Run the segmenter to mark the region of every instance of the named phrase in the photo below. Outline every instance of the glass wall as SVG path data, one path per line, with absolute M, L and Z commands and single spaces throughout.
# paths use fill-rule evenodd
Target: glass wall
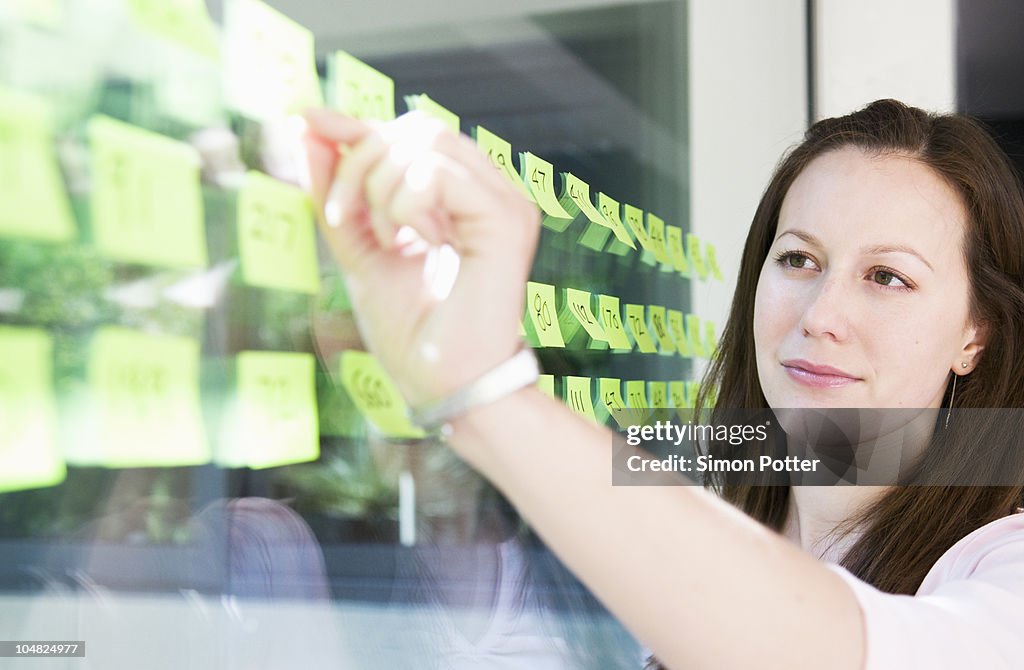
M 5 3 L 0 23 L 0 639 L 85 641 L 90 667 L 289 667 L 302 661 L 325 667 L 642 667 L 645 651 L 557 561 L 498 492 L 459 461 L 440 440 L 409 425 L 400 399 L 361 342 L 341 278 L 316 235 L 291 114 L 319 102 L 382 119 L 415 107 L 446 119 L 478 143 L 543 212 L 544 229 L 528 287 L 522 332 L 543 365 L 542 387 L 590 420 L 614 427 L 617 407 L 684 407 L 693 400 L 697 368 L 714 350 L 716 323 L 694 312 L 689 296 L 697 285 L 724 281 L 714 245 L 692 234 L 689 216 L 687 10 L 685 2 L 548 2 L 496 8 L 393 6 L 332 9 L 322 2 L 231 0 L 208 7 L 195 0 L 52 0 Z

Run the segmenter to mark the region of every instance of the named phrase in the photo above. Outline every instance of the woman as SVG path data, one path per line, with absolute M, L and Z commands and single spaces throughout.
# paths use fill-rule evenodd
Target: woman
M 324 206 L 323 232 L 344 272 L 361 332 L 414 408 L 441 402 L 450 447 L 503 491 L 552 549 L 668 668 L 779 667 L 792 668 L 1015 667 L 1024 662 L 1024 640 L 1013 623 L 1024 609 L 1024 515 L 1012 515 L 1022 501 L 1024 478 L 1003 425 L 985 424 L 978 429 L 990 456 L 976 464 L 981 474 L 998 473 L 1012 484 L 998 487 L 765 487 L 727 482 L 717 487 L 725 499 L 697 487 L 610 487 L 611 431 L 587 423 L 530 385 L 487 397 L 475 380 L 514 357 L 521 346 L 516 333 L 539 228 L 537 213 L 468 141 L 415 114 L 384 125 L 370 125 L 323 111 L 308 113 L 313 196 Z M 716 408 L 963 408 L 1024 406 L 1024 201 L 1008 161 L 979 127 L 958 116 L 931 116 L 893 101 L 880 101 L 850 116 L 819 122 L 781 164 L 761 200 L 746 244 L 732 313 L 706 381 L 720 386 Z M 949 441 L 961 424 L 938 422 L 919 440 L 920 464 L 950 467 Z M 443 301 L 436 290 L 437 246 L 449 244 L 460 257 L 458 274 Z

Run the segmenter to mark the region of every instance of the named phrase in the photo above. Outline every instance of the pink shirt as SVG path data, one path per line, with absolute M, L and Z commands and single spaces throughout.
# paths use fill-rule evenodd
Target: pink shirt
M 885 593 L 858 579 L 844 568 L 833 564 L 827 566 L 842 577 L 853 590 L 861 606 L 866 626 L 866 670 L 907 670 L 917 668 L 933 670 L 974 669 L 997 670 L 1024 667 L 1024 512 L 995 520 L 965 536 L 940 557 L 928 573 L 914 596 Z

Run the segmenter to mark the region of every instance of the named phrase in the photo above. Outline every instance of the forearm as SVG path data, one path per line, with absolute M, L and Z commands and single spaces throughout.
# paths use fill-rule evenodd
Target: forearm
M 568 408 L 531 387 L 468 414 L 454 423 L 450 440 L 457 451 L 502 490 L 546 543 L 630 630 L 670 667 L 693 668 L 773 667 L 859 669 L 862 665 L 863 629 L 856 598 L 842 581 L 811 557 L 724 502 L 696 486 L 611 486 L 613 433 L 577 417 Z

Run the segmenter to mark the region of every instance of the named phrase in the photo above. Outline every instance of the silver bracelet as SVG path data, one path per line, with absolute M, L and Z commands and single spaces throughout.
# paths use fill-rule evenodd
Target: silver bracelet
M 516 354 L 470 383 L 462 387 L 444 399 L 423 407 L 409 409 L 410 422 L 429 432 L 436 431 L 452 420 L 479 406 L 491 403 L 538 381 L 540 372 L 536 356 L 529 347 L 524 346 Z

